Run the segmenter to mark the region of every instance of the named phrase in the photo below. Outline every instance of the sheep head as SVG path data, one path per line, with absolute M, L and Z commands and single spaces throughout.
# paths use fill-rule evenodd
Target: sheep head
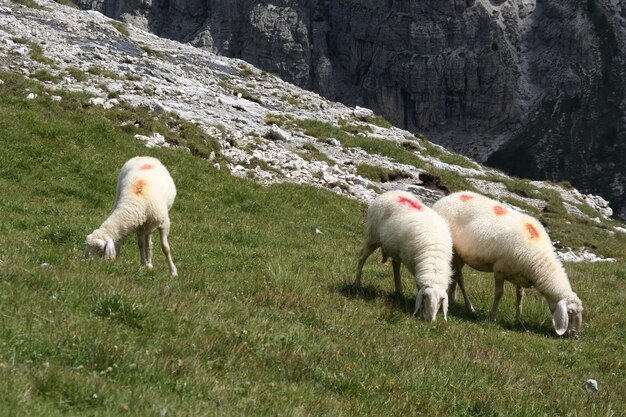
M 557 303 L 550 306 L 552 313 L 552 317 L 553 325 L 557 334 L 560 336 L 564 334 L 571 337 L 576 337 L 582 323 L 582 313 L 583 309 L 581 300 L 574 293 L 572 295 L 562 299 Z
M 434 286 L 430 287 L 424 287 L 418 291 L 416 299 L 416 307 L 413 316 L 417 316 L 420 310 L 422 310 L 425 321 L 436 321 L 436 315 L 440 308 L 443 310 L 444 320 L 447 320 L 448 302 L 448 296 L 446 291 L 438 286 Z
M 85 243 L 86 246 L 85 251 L 85 256 L 89 258 L 94 257 L 103 257 L 106 259 L 115 259 L 116 255 L 116 248 L 114 243 L 112 239 L 107 236 L 103 236 L 96 231 L 91 234 L 87 236 Z

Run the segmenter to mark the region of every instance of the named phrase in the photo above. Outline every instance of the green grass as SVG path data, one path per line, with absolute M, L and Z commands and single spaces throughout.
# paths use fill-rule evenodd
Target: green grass
M 157 129 L 175 140 L 209 140 L 178 127 L 173 118 L 151 120 L 141 108 L 136 113 L 137 126 L 119 123 L 130 115 L 126 108 L 108 110 L 85 106 L 86 96 L 64 93 L 61 102 L 53 102 L 42 94 L 42 86 L 0 72 L 0 132 L 0 322 L 0 415 L 5 416 L 301 415 L 590 416 L 626 415 L 623 301 L 626 294 L 626 264 L 566 265 L 572 282 L 585 306 L 585 319 L 579 340 L 555 338 L 545 302 L 530 289 L 521 324 L 515 321 L 513 289 L 507 285 L 498 324 L 487 320 L 494 280 L 488 275 L 466 270 L 467 285 L 478 315 L 467 315 L 460 304 L 451 303 L 449 320 L 428 324 L 410 317 L 416 289 L 404 270 L 404 297 L 394 297 L 390 265 L 381 265 L 378 252 L 364 267 L 364 289 L 358 290 L 351 285 L 363 231 L 363 205 L 316 188 L 286 184 L 264 187 L 211 168 L 210 162 L 181 149 L 147 149 L 133 139 L 134 132 Z M 125 241 L 120 257 L 112 262 L 83 259 L 84 239 L 111 211 L 117 172 L 126 159 L 141 154 L 159 157 L 169 169 L 177 184 L 178 194 L 172 213 L 171 246 L 180 277 L 172 279 L 156 244 L 153 271 L 140 268 L 134 236 Z M 587 378 L 597 378 L 601 391 L 589 394 L 580 387 Z M 26 87 L 39 95 L 35 100 L 24 100 Z
M 44 7 L 40 6 L 38 3 L 33 0 L 11 0 L 12 2 L 23 5 L 24 6 L 40 10 L 44 10 Z
M 300 105 L 301 102 L 300 95 L 296 94 L 292 95 L 291 94 L 289 95 L 285 94 L 280 97 L 281 99 L 282 100 L 292 105 L 292 106 L 296 106 Z
M 392 181 L 399 178 L 411 178 L 410 174 L 400 171 L 396 169 L 391 169 L 383 167 L 366 164 L 358 164 L 357 167 L 357 174 L 363 177 L 371 180 L 380 182 L 384 183 L 385 182 Z
M 275 113 L 268 113 L 264 121 L 265 124 L 270 125 L 274 124 L 280 127 L 282 126 L 289 125 L 293 124 L 294 122 L 293 118 L 285 114 Z
M 223 88 L 231 92 L 236 95 L 241 93 L 242 98 L 263 105 L 262 100 L 258 97 L 253 95 L 248 89 L 231 85 L 227 80 L 221 80 L 218 84 Z
M 304 159 L 310 162 L 315 161 L 321 161 L 325 162 L 331 166 L 336 163 L 328 157 L 313 144 L 311 143 L 305 143 L 302 148 L 304 150 L 297 153 Z
M 240 65 L 239 66 L 239 76 L 242 78 L 253 78 L 255 75 L 253 70 L 247 66 L 242 64 Z
M 52 74 L 49 71 L 45 70 L 39 70 L 31 74 L 31 77 L 40 81 L 46 82 L 45 81 L 55 82 L 55 83 L 59 81 L 59 77 Z
M 86 76 L 85 72 L 78 68 L 74 67 L 67 67 L 66 69 L 67 73 L 77 80 L 78 81 L 85 81 L 87 78 L 87 74 Z
M 381 116 L 376 115 L 369 117 L 367 121 L 370 123 L 383 128 L 391 128 L 393 125 L 383 117 Z
M 324 142 L 332 137 L 338 140 L 344 147 L 359 147 L 369 153 L 385 156 L 400 163 L 411 165 L 439 177 L 442 185 L 447 186 L 451 191 L 466 190 L 475 190 L 468 180 L 455 172 L 439 169 L 427 163 L 414 154 L 415 146 L 411 141 L 406 141 L 400 145 L 388 140 L 359 135 L 356 133 L 367 133 L 367 127 L 343 123 L 338 127 L 326 122 L 310 119 L 292 121 L 306 134 Z M 373 180 L 372 172 L 363 172 Z
M 76 9 L 79 7 L 70 0 L 53 0 L 56 2 L 62 5 Z
M 475 169 L 478 167 L 477 163 L 466 157 L 459 154 L 446 151 L 443 150 L 429 141 L 427 140 L 422 140 L 421 143 L 426 149 L 428 155 L 435 157 L 444 162 L 451 165 L 455 165 L 466 168 Z
M 425 164 L 416 156 L 407 151 L 393 142 L 382 139 L 378 139 L 366 136 L 358 136 L 349 131 L 350 127 L 343 128 L 334 126 L 330 123 L 309 119 L 295 121 L 296 125 L 307 135 L 311 136 L 323 141 L 332 138 L 337 139 L 343 146 L 350 147 L 359 147 L 370 153 L 374 153 L 392 158 L 398 162 L 412 165 L 417 167 L 421 167 Z
M 87 72 L 91 74 L 108 78 L 115 80 L 121 79 L 120 78 L 120 77 L 116 72 L 97 66 L 92 66 L 88 68 Z M 71 74 L 74 76 L 75 71 Z
M 12 41 L 16 43 L 25 45 L 29 46 L 30 50 L 29 55 L 32 59 L 38 62 L 52 66 L 54 65 L 54 61 L 44 55 L 43 50 L 39 44 L 29 41 L 23 38 L 12 38 Z M 37 8 L 41 8 L 37 4 L 33 2 Z M 24 5 L 29 2 L 25 2 Z
M 164 58 L 166 55 L 166 53 L 154 49 L 145 44 L 141 43 L 138 43 L 139 47 L 150 56 L 156 56 L 154 57 Z
M 123 22 L 115 20 L 110 20 L 109 23 L 121 34 L 125 37 L 131 36 L 128 28 L 126 24 Z

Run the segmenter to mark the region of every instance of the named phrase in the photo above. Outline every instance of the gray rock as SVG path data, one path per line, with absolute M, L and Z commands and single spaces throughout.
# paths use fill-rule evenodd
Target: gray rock
M 297 120 L 314 120 L 345 130 L 346 123 L 364 127 L 369 137 L 406 148 L 426 166 L 457 173 L 468 179 L 480 190 L 496 198 L 507 197 L 541 208 L 546 206 L 545 200 L 525 198 L 509 192 L 499 180 L 508 180 L 506 174 L 478 165 L 467 168 L 445 162 L 451 155 L 441 147 L 431 155 L 425 139 L 418 140 L 407 131 L 395 127 L 383 128 L 366 122 L 374 114 L 364 108 L 350 107 L 323 98 L 257 69 L 242 61 L 215 55 L 205 50 L 158 37 L 131 26 L 128 37 L 114 30 L 108 19 L 98 13 L 87 13 L 61 6 L 55 2 L 44 0 L 46 10 L 29 9 L 28 13 L 0 13 L 0 39 L 22 38 L 28 42 L 41 42 L 42 52 L 51 62 L 41 62 L 27 55 L 15 55 L 13 42 L 0 42 L 0 69 L 31 74 L 44 70 L 58 77 L 59 82 L 45 86 L 48 91 L 62 90 L 79 91 L 93 95 L 88 104 L 101 106 L 130 105 L 169 113 L 196 125 L 219 143 L 220 162 L 211 163 L 215 169 L 227 169 L 232 175 L 253 179 L 265 185 L 286 181 L 322 187 L 347 197 L 369 203 L 381 190 L 404 189 L 413 192 L 430 205 L 443 195 L 443 191 L 426 188 L 419 177 L 428 169 L 398 162 L 387 156 L 371 154 L 356 145 L 345 147 L 337 140 L 319 140 L 297 126 Z M 597 210 L 609 208 L 605 200 L 583 195 L 574 189 L 565 190 L 558 185 L 537 182 L 532 184 L 558 191 L 571 204 L 585 204 L 587 199 Z M 359 168 L 365 165 L 379 167 L 382 171 L 401 172 L 400 176 L 384 183 L 361 176 Z M 161 133 L 138 138 L 148 146 L 170 146 Z M 69 67 L 81 69 L 86 76 L 80 80 L 67 75 Z M 129 55 L 133 58 L 133 77 L 116 79 L 129 70 Z M 94 66 L 104 69 L 101 74 L 115 74 L 112 79 L 86 70 Z M 143 45 L 159 53 L 143 55 L 136 45 Z M 106 97 L 114 89 L 119 95 L 115 100 Z M 7 4 L 10 10 L 23 7 L 11 2 Z M 124 125 L 133 127 L 137 121 L 129 119 Z M 232 91 L 239 91 L 243 97 L 239 98 Z M 410 139 L 415 146 L 405 147 Z M 253 159 L 264 163 L 255 165 Z M 66 28 L 73 28 L 71 35 Z
M 566 210 L 569 214 L 571 214 L 582 217 L 586 217 L 582 211 L 575 206 L 572 205 L 566 202 L 563 202 L 563 205 Z
M 279 127 L 273 124 L 264 136 L 271 140 L 276 140 L 286 142 L 289 140 L 289 134 Z
M 626 129 L 621 126 L 626 109 L 626 92 L 622 80 L 626 79 L 626 13 L 620 1 L 595 0 L 593 12 L 585 2 L 560 2 L 523 0 L 491 1 L 428 0 L 405 2 L 294 0 L 207 2 L 196 0 L 160 1 L 76 0 L 79 5 L 144 28 L 155 30 L 159 35 L 209 49 L 224 55 L 243 59 L 298 85 L 354 107 L 357 118 L 366 119 L 370 113 L 359 110 L 368 107 L 403 129 L 422 132 L 443 145 L 521 177 L 569 180 L 587 192 L 601 193 L 620 202 L 619 215 L 626 219 L 626 194 L 608 185 L 623 174 L 626 155 Z M 527 131 L 538 132 L 531 146 L 523 134 Z M 315 105 L 323 109 L 325 104 L 318 101 Z

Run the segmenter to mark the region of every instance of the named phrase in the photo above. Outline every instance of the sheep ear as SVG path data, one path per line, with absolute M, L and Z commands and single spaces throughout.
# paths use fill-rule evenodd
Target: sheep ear
M 566 332 L 568 325 L 569 320 L 567 310 L 567 303 L 565 299 L 563 299 L 558 302 L 556 307 L 552 315 L 553 326 L 554 326 L 556 333 L 560 336 Z
M 447 322 L 448 301 L 448 296 L 446 292 L 442 290 L 443 294 L 442 303 L 442 308 L 445 322 L 446 320 Z
M 423 288 L 418 291 L 416 298 L 416 301 L 415 310 L 413 314 L 414 317 L 418 317 L 417 316 L 422 307 L 423 298 L 424 294 L 425 288 Z
M 112 239 L 110 239 L 106 241 L 104 253 L 104 258 L 107 259 L 115 259 L 116 255 L 116 252 L 115 245 Z

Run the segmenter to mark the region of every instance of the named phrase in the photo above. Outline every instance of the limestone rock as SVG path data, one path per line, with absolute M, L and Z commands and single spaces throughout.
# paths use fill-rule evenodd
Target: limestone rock
M 622 187 L 626 178 L 626 22 L 624 2 L 609 0 L 589 2 L 534 0 L 431 0 L 388 2 L 368 0 L 335 1 L 321 0 L 216 1 L 180 0 L 165 2 L 150 0 L 73 0 L 83 8 L 96 10 L 164 37 L 206 48 L 216 53 L 245 60 L 299 86 L 345 104 L 374 110 L 402 129 L 424 132 L 436 142 L 517 176 L 534 179 L 567 180 L 585 192 L 600 192 L 612 200 L 622 218 L 626 218 L 626 196 Z

